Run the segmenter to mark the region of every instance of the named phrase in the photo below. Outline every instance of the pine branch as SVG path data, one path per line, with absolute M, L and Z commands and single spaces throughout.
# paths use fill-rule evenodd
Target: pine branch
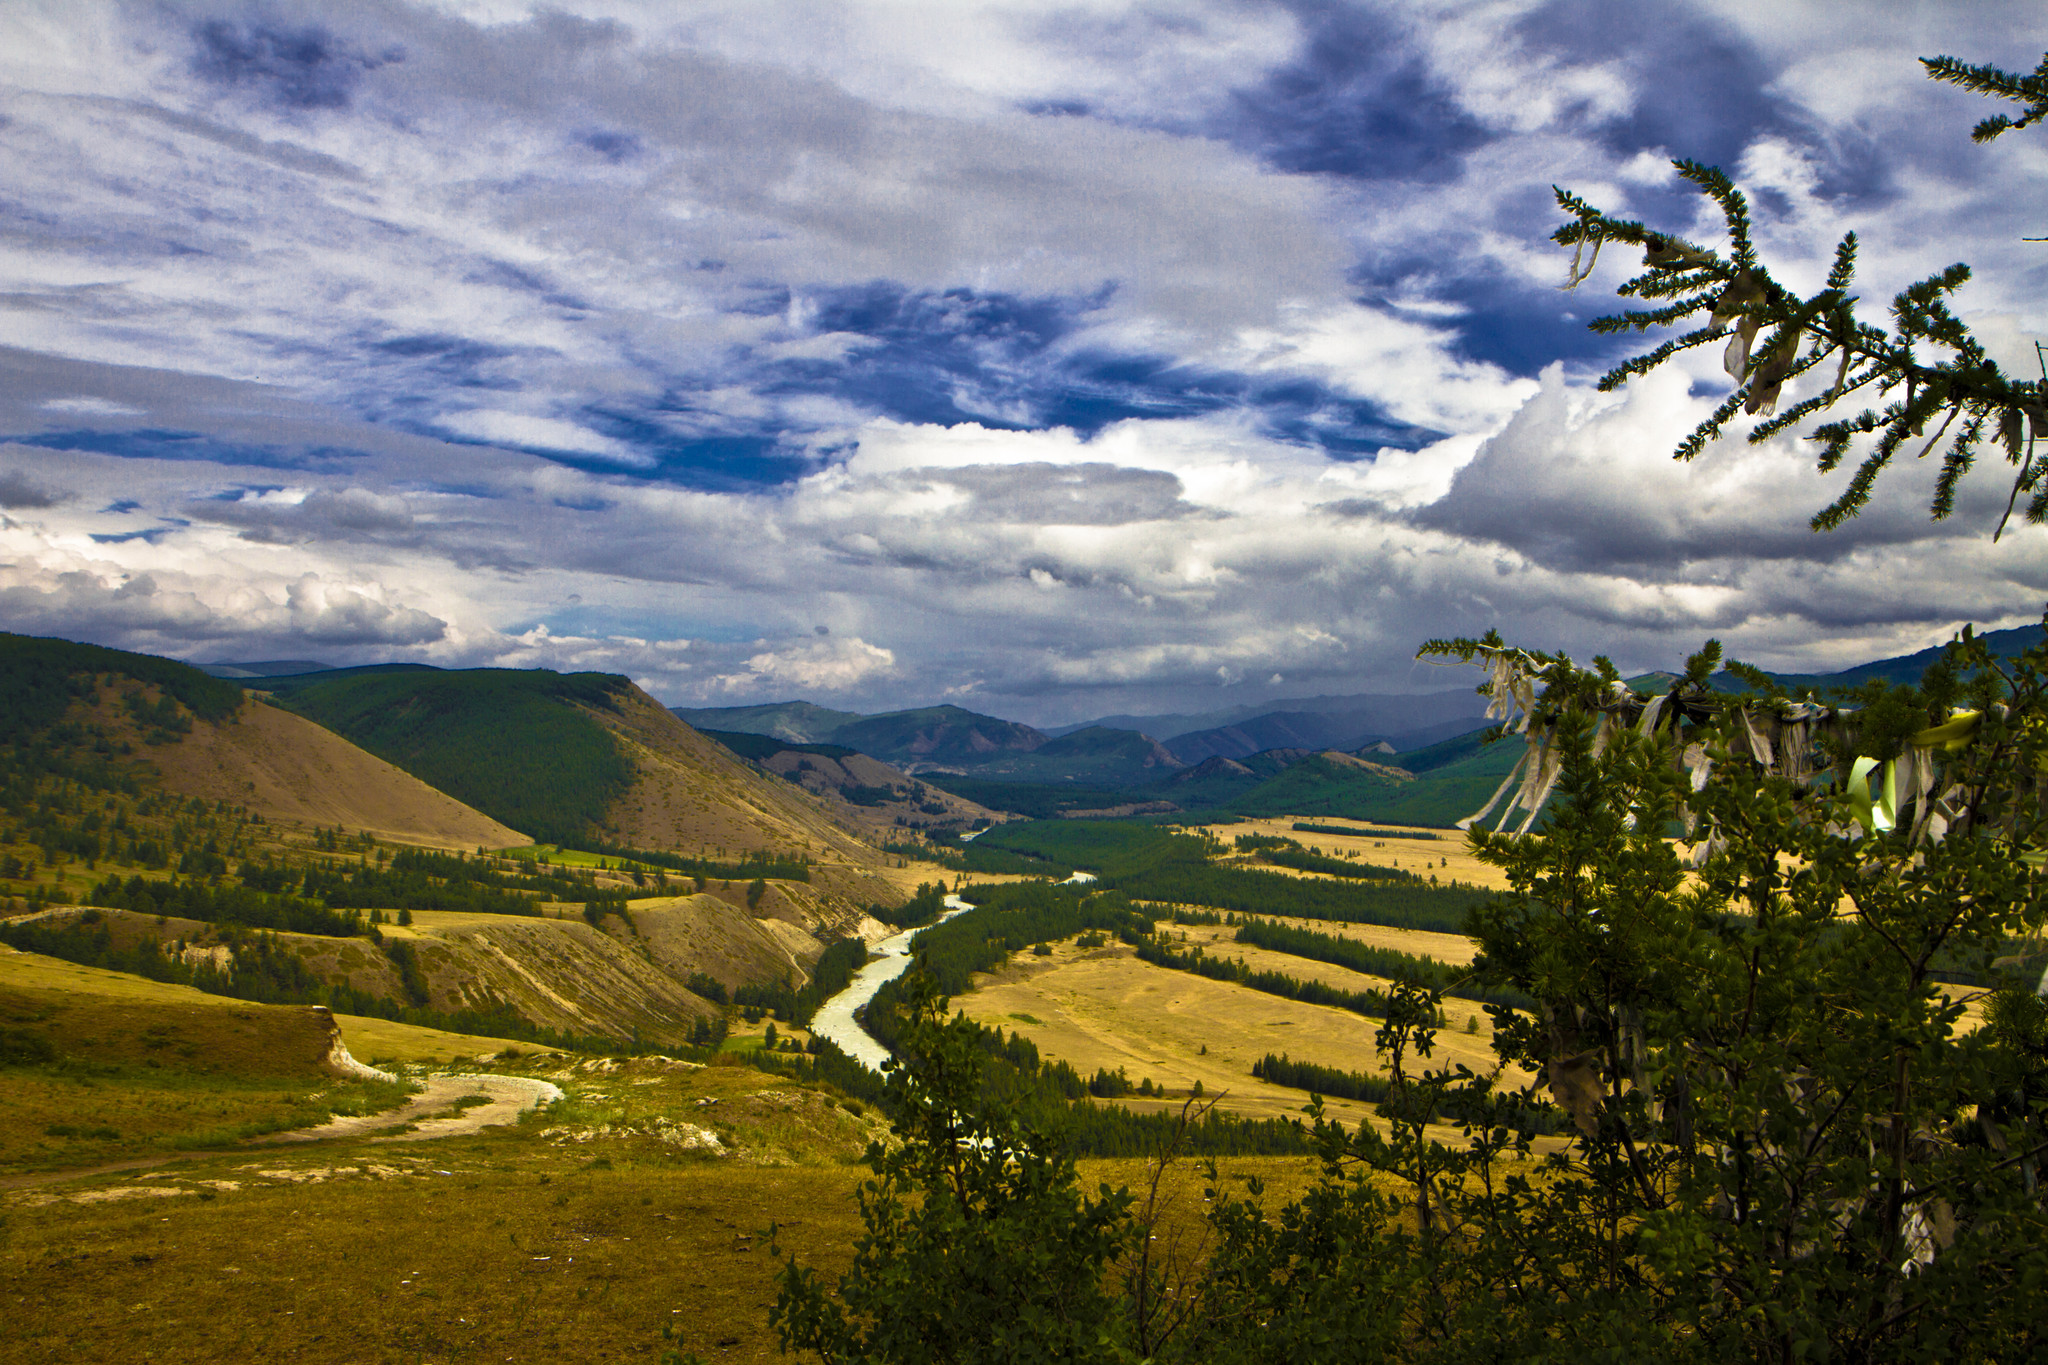
M 2008 131 L 2017 131 L 2048 117 L 2048 54 L 2032 75 L 2018 75 L 1990 65 L 1971 65 L 1945 55 L 1921 60 L 1931 79 L 1959 86 L 1976 94 L 2015 101 L 2026 106 L 2020 116 L 1996 115 L 1979 122 L 1972 132 L 1973 142 L 1988 142 Z
M 1840 497 L 1813 518 L 1815 529 L 1831 529 L 1866 506 L 1875 480 L 1909 439 L 1920 439 L 1933 419 L 1940 425 L 1918 454 L 1933 454 L 1960 421 L 1961 429 L 1947 452 L 1928 509 L 1935 520 L 1951 515 L 1961 480 L 1975 465 L 1975 452 L 1992 429 L 2027 479 L 2012 433 L 2018 413 L 2048 412 L 2048 381 L 2015 381 L 2004 374 L 1950 302 L 1972 275 L 1960 262 L 1907 286 L 1890 301 L 1890 328 L 1858 319 L 1852 288 L 1860 243 L 1854 232 L 1840 239 L 1823 290 L 1804 298 L 1779 284 L 1755 256 L 1747 199 L 1719 168 L 1684 160 L 1673 162 L 1681 177 L 1717 203 L 1727 230 L 1727 246 L 1720 252 L 1615 216 L 1566 189 L 1553 187 L 1571 221 L 1553 232 L 1553 241 L 1576 248 L 1569 288 L 1592 273 L 1584 252 L 1610 243 L 1643 248 L 1642 270 L 1617 288 L 1618 295 L 1668 303 L 1597 318 L 1590 327 L 1601 334 L 1651 331 L 1710 312 L 1710 322 L 1612 367 L 1597 383 L 1609 393 L 1686 351 L 1728 337 L 1725 366 L 1736 387 L 1673 452 L 1678 460 L 1694 459 L 1739 413 L 1763 419 L 1749 426 L 1750 443 L 1769 441 L 1829 412 L 1862 390 L 1903 397 L 1812 429 L 1820 473 L 1833 472 L 1863 437 L 1878 437 Z M 1993 96 L 2038 102 L 2015 125 L 2048 115 L 2048 56 L 2039 72 L 2026 77 L 1940 58 L 1928 61 L 1930 75 Z M 1780 394 L 1833 360 L 1834 382 L 1775 414 Z M 2027 504 L 2048 516 L 2048 488 Z

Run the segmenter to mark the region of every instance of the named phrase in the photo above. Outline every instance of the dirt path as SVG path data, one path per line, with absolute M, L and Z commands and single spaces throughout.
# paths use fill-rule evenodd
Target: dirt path
M 370 1139 L 379 1142 L 413 1142 L 472 1134 L 485 1127 L 514 1123 L 523 1113 L 562 1098 L 561 1089 L 549 1082 L 514 1076 L 444 1075 L 427 1078 L 424 1089 L 399 1108 L 368 1116 L 336 1118 L 320 1126 L 274 1134 L 243 1146 L 257 1148 L 377 1134 L 387 1129 L 414 1125 L 410 1131 Z M 0 1177 L 0 1191 L 24 1190 L 103 1174 L 149 1169 L 219 1153 L 193 1152 L 124 1161 L 68 1170 L 36 1172 Z M 491 1103 L 468 1107 L 449 1117 L 429 1117 L 453 1109 L 457 1100 L 474 1095 L 488 1095 Z
M 149 1169 L 181 1161 L 195 1159 L 198 1153 L 141 1158 L 81 1168 L 50 1172 L 38 1172 L 0 1177 L 0 1191 L 35 1188 L 43 1185 L 103 1174 Z
M 561 1098 L 562 1090 L 549 1082 L 514 1076 L 442 1075 L 427 1078 L 424 1089 L 400 1108 L 362 1117 L 338 1117 L 323 1125 L 270 1136 L 263 1145 L 307 1142 L 366 1135 L 414 1124 L 411 1131 L 375 1139 L 379 1141 L 420 1141 L 472 1134 L 485 1127 L 513 1123 L 525 1112 Z M 450 1117 L 430 1117 L 451 1110 L 458 1100 L 473 1095 L 487 1096 L 491 1102 L 466 1108 Z

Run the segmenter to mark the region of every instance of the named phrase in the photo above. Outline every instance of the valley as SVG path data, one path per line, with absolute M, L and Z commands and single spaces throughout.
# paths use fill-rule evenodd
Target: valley
M 1378 1030 L 1402 980 L 1437 988 L 1435 1065 L 1465 1066 L 1525 1095 L 1536 1152 L 1555 1150 L 1561 1117 L 1534 1073 L 1496 1066 L 1489 1008 L 1526 1011 L 1534 1002 L 1473 983 L 1465 917 L 1507 886 L 1448 823 L 1481 805 L 1515 753 L 1472 732 L 1355 753 L 1282 747 L 1229 757 L 1212 724 L 1197 763 L 1105 726 L 1034 738 L 942 707 L 875 725 L 816 707 L 734 718 L 790 732 L 699 731 L 619 677 L 398 668 L 211 678 L 165 660 L 4 636 L 0 651 L 0 1254 L 26 1354 L 226 1361 L 273 1353 L 342 1360 L 362 1341 L 383 1357 L 501 1358 L 539 1342 L 554 1360 L 598 1360 L 629 1346 L 720 1356 L 769 1348 L 770 1237 L 826 1271 L 849 1263 L 862 1152 L 889 1135 L 891 1090 L 872 1065 L 898 1044 L 913 977 L 882 984 L 864 1013 L 866 1065 L 808 1025 L 899 932 L 971 1032 L 985 1084 L 1022 1122 L 1058 1128 L 1087 1173 L 1133 1182 L 1166 1146 L 1279 1192 L 1302 1188 L 1314 1172 L 1301 1116 L 1316 1088 L 1329 1119 L 1390 1134 Z M 1090 787 L 1133 751 L 1167 775 Z M 1002 754 L 964 777 L 920 766 L 970 752 Z M 1058 783 L 1016 780 L 1080 755 Z M 841 739 L 924 753 L 890 762 Z M 1173 1136 L 1191 1103 L 1209 1117 Z M 1171 1216 L 1197 1228 L 1198 1198 Z

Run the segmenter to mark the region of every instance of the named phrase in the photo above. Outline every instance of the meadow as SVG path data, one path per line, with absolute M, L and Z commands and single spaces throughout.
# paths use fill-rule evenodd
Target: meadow
M 709 1361 L 774 1355 L 766 1312 L 775 1295 L 773 1244 L 831 1275 L 846 1265 L 861 1226 L 854 1197 L 867 1144 L 888 1134 L 880 1112 L 827 1086 L 796 1084 L 723 1053 L 706 1066 L 673 1059 L 514 1055 L 462 1062 L 464 1072 L 541 1077 L 562 1087 L 564 1099 L 513 1124 L 431 1142 L 406 1142 L 404 1132 L 278 1147 L 265 1135 L 215 1134 L 208 1149 L 157 1147 L 152 1163 L 67 1179 L 14 1164 L 0 1183 L 0 1361 L 606 1361 L 694 1353 Z M 8 999 L 142 1020 L 131 1036 L 107 1027 L 72 1067 L 92 1069 L 111 1116 L 179 1092 L 221 1103 L 279 1101 L 264 1078 L 274 1059 L 227 1046 L 249 1006 L 158 1000 L 77 967 L 0 956 Z M 170 1011 L 191 1010 L 182 1027 L 215 1043 L 206 1072 L 142 1076 L 126 1063 Z M 1219 1159 L 1224 1181 L 1263 1180 L 1278 1196 L 1303 1187 L 1313 1172 L 1300 1156 Z M 1169 1181 L 1168 1233 L 1200 1241 L 1203 1201 L 1190 1166 Z M 432 1052 L 435 1039 L 402 1037 L 405 1025 L 350 1021 L 350 1045 L 365 1058 L 401 1064 L 378 1050 L 389 1041 Z M 1084 1162 L 1083 1183 L 1140 1184 L 1144 1161 Z M 4 1069 L 6 1095 L 62 1068 L 15 1062 Z M 17 984 L 64 979 L 70 991 Z M 324 1087 L 302 1076 L 299 1095 Z
M 1346 1070 L 1384 1074 L 1385 1066 L 1373 1043 L 1377 1021 L 1343 1009 L 1276 998 L 1237 985 L 1145 964 L 1129 947 L 1113 942 L 1085 949 L 1072 938 L 1052 945 L 1051 954 L 1017 953 L 997 971 L 981 975 L 953 1003 L 982 1025 L 1022 1034 L 1049 1061 L 1063 1061 L 1082 1074 L 1123 1071 L 1134 1085 L 1148 1078 L 1167 1092 L 1161 1096 L 1125 1095 L 1116 1101 L 1139 1111 L 1173 1110 L 1200 1085 L 1203 1097 L 1217 1098 L 1220 1111 L 1250 1118 L 1298 1117 L 1308 1098 L 1302 1091 L 1254 1079 L 1251 1066 L 1269 1052 Z M 1234 926 L 1161 927 L 1177 941 L 1266 968 L 1352 990 L 1384 988 L 1388 980 L 1234 943 Z M 1434 1063 L 1492 1070 L 1489 1018 L 1472 1002 L 1447 998 Z M 1325 1105 L 1330 1116 L 1346 1123 L 1381 1122 L 1370 1106 L 1334 1100 Z M 1530 1078 L 1512 1069 L 1502 1079 L 1518 1087 Z M 1402 940 L 1405 951 L 1417 951 L 1412 939 Z

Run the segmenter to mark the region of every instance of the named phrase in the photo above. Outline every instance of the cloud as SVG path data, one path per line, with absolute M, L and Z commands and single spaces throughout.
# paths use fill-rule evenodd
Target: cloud
M 34 510 L 54 507 L 70 499 L 71 494 L 39 486 L 18 470 L 0 471 L 0 508 L 15 510 Z
M 716 685 L 729 691 L 743 691 L 751 695 L 777 687 L 806 692 L 840 693 L 893 672 L 896 658 L 890 650 L 871 645 L 856 637 L 792 642 L 747 657 L 745 674 L 727 674 L 715 679 Z
M 286 604 L 292 636 L 314 643 L 347 646 L 413 646 L 438 641 L 446 632 L 447 622 L 409 606 L 391 604 L 357 589 L 326 582 L 309 573 L 294 581 L 286 592 Z
M 355 50 L 319 24 L 288 28 L 260 22 L 236 23 L 215 18 L 195 25 L 193 71 L 203 79 L 227 86 L 257 89 L 288 108 L 299 110 L 340 109 L 349 105 L 364 73 L 386 63 L 403 60 L 402 52 L 394 48 L 377 57 Z
M 651 462 L 647 455 L 574 423 L 558 419 L 494 410 L 481 409 L 451 414 L 439 420 L 439 425 L 457 434 L 480 441 L 520 449 L 589 455 L 624 465 L 643 465 Z
M 142 409 L 95 397 L 72 397 L 46 400 L 39 405 L 44 411 L 94 418 L 142 416 Z
M 1706 405 L 1690 396 L 1688 374 L 1676 366 L 1632 384 L 1619 399 L 1602 401 L 1570 388 L 1556 365 L 1545 372 L 1540 392 L 1456 474 L 1445 496 L 1413 513 L 1415 524 L 1509 546 L 1537 563 L 1564 570 L 1659 574 L 1706 560 L 1836 559 L 1874 544 L 1907 542 L 1937 533 L 1904 497 L 1892 497 L 1838 534 L 1817 538 L 1808 519 L 1837 493 L 1846 476 L 1817 479 L 1809 456 L 1782 440 L 1760 448 L 1725 439 L 1688 464 L 1673 462 L 1669 449 L 1704 415 Z M 1947 534 L 1983 535 L 1989 495 L 1978 489 Z
M 34 8 L 0 11 L 0 79 L 8 88 L 0 193 L 16 207 L 0 288 L 12 349 L 0 349 L 0 607 L 18 627 L 206 658 L 278 653 L 623 671 L 670 700 L 770 700 L 814 690 L 871 710 L 947 695 L 1038 720 L 1453 681 L 1408 661 L 1421 638 L 1508 626 L 1533 643 L 1663 665 L 1714 633 L 1759 662 L 1815 666 L 1927 645 L 1962 618 L 2015 625 L 2048 597 L 2034 528 L 1985 544 L 1997 479 L 1980 471 L 1949 523 L 1925 520 L 1926 470 L 1901 466 L 1847 531 L 1816 538 L 1804 526 L 1832 491 L 1799 441 L 1721 445 L 1681 467 L 1667 453 L 1727 382 L 1691 364 L 1602 397 L 1591 378 L 1638 339 L 1589 333 L 1628 261 L 1565 295 L 1550 184 L 1711 240 L 1718 220 L 1668 173 L 1670 155 L 1719 156 L 1755 187 L 1758 242 L 1790 283 L 1814 288 L 1842 231 L 1861 232 L 1864 297 L 1878 300 L 1953 256 L 1980 267 L 1961 303 L 2011 368 L 2048 323 L 2031 282 L 2039 139 L 1969 147 L 1970 99 L 1924 81 L 1912 57 L 1940 48 L 1999 59 L 2021 10 L 1888 6 L 1875 24 L 1818 4 L 1675 3 L 1647 19 L 1569 0 L 1331 5 L 958 2 L 905 22 L 894 4 L 674 6 L 643 0 L 484 8 L 391 0 L 79 4 L 58 25 Z
M 122 462 L 123 485 L 142 495 L 97 511 L 82 510 L 75 501 L 28 522 L 0 519 L 0 610 L 15 630 L 82 638 L 149 652 L 188 655 L 215 643 L 260 649 L 287 646 L 294 642 L 388 650 L 436 645 L 449 637 L 449 621 L 422 603 L 436 588 L 416 582 L 407 586 L 341 562 L 300 556 L 281 562 L 280 551 L 265 547 L 240 548 L 219 522 L 195 517 L 158 518 L 158 525 L 134 528 L 135 511 L 172 501 L 147 467 Z M 86 457 L 67 466 L 89 487 L 102 484 L 105 457 Z M 350 502 L 322 491 L 306 502 Z
M 932 472 L 930 478 L 970 495 L 960 514 L 982 522 L 1007 521 L 1057 525 L 1114 526 L 1143 521 L 1180 518 L 1196 510 L 1181 498 L 1182 487 L 1177 477 L 1163 471 L 1124 469 L 1108 464 L 1090 463 L 1077 465 L 1011 464 L 966 467 Z
M 316 540 L 379 541 L 398 544 L 416 540 L 417 521 L 404 498 L 357 487 L 331 488 L 279 488 L 259 490 L 237 489 L 208 498 L 203 505 L 188 505 L 186 510 L 218 523 L 241 526 L 244 539 L 291 545 Z

